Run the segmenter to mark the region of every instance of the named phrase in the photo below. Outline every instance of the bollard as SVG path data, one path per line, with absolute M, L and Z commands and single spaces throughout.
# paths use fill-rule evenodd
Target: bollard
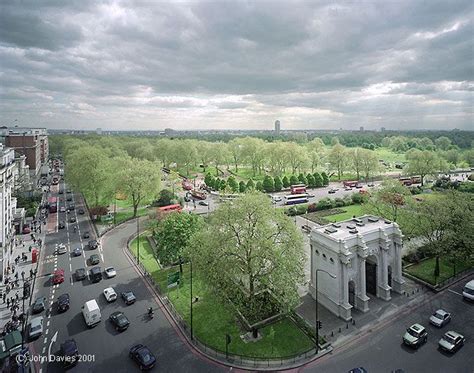
M 348 325 L 350 324 L 346 323 L 346 329 L 348 329 Z
M 414 289 L 412 292 L 412 295 L 416 294 L 415 293 Z
M 352 319 L 352 325 L 355 325 L 355 319 Z
M 341 333 L 342 331 L 342 330 L 339 326 L 338 332 Z
M 334 337 L 334 333 L 335 332 L 331 331 L 331 337 Z

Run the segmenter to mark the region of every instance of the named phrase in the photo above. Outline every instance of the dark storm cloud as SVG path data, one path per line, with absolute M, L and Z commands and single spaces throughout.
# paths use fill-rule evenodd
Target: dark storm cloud
M 51 126 L 77 126 L 126 128 L 131 124 L 137 128 L 152 128 L 158 123 L 163 127 L 186 128 L 191 124 L 200 128 L 270 128 L 275 118 L 279 118 L 286 128 L 318 128 L 324 125 L 347 128 L 355 122 L 371 126 L 418 127 L 420 122 L 430 128 L 447 127 L 469 128 L 472 120 L 474 60 L 473 51 L 473 1 L 317 2 L 220 1 L 216 2 L 141 2 L 131 1 L 46 1 L 12 2 L 0 6 L 0 112 L 6 122 L 11 118 Z

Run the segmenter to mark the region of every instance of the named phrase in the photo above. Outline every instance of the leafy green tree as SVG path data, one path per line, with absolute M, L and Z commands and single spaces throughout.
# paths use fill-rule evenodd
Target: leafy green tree
M 329 185 L 329 179 L 328 175 L 324 172 L 322 172 L 321 175 L 323 181 L 323 185 L 325 186 Z
M 444 136 L 441 136 L 435 140 L 435 144 L 437 148 L 437 149 L 444 150 L 444 151 L 448 150 L 451 145 L 451 141 L 448 137 Z
M 314 178 L 312 174 L 308 173 L 308 175 L 306 177 L 307 183 L 310 188 L 314 188 L 315 186 L 315 182 Z
M 279 176 L 275 176 L 274 181 L 274 190 L 277 192 L 281 191 L 283 187 L 283 184 Z
M 157 246 L 157 251 L 156 253 L 162 265 L 170 265 L 179 261 L 180 257 L 184 257 L 189 244 L 193 235 L 200 231 L 203 227 L 203 221 L 201 217 L 196 214 L 180 213 L 169 213 L 164 219 L 160 221 L 155 229 L 154 235 Z
M 270 193 L 268 192 L 273 192 L 275 188 L 273 178 L 268 175 L 266 175 L 263 181 L 263 188 L 265 192 Z
M 301 173 L 298 176 L 298 181 L 301 183 L 306 185 L 307 183 L 306 177 Z
M 434 152 L 428 151 L 422 151 L 414 149 L 409 152 L 407 152 L 406 157 L 409 163 L 405 169 L 405 172 L 410 175 L 420 175 L 421 179 L 421 184 L 424 185 L 424 177 L 427 175 L 433 175 L 440 170 L 441 166 L 440 161 L 438 157 Z
M 227 181 L 227 185 L 229 186 L 233 193 L 237 193 L 239 190 L 239 185 L 233 176 L 230 176 Z
M 343 174 L 343 173 L 347 166 L 348 159 L 347 150 L 345 147 L 338 143 L 332 147 L 328 155 L 328 159 L 330 164 L 333 169 L 337 171 L 338 179 L 340 180 Z
M 246 185 L 244 181 L 240 181 L 239 184 L 239 192 L 241 193 L 245 193 L 247 188 Z
M 288 188 L 291 184 L 290 181 L 286 175 L 285 175 L 282 180 L 282 183 L 284 188 Z
M 320 173 L 316 172 L 313 176 L 314 180 L 314 186 L 317 187 L 321 187 L 325 184 L 324 183 L 323 179 Z
M 290 219 L 279 209 L 274 209 L 266 196 L 253 193 L 247 194 L 230 204 L 223 204 L 213 214 L 208 225 L 194 236 L 189 253 L 200 274 L 205 278 L 207 283 L 224 299 L 232 299 L 245 314 L 251 312 L 255 318 L 262 317 L 262 310 L 267 308 L 268 298 L 262 297 L 262 292 L 271 291 L 278 303 L 280 310 L 284 312 L 292 310 L 300 301 L 297 289 L 304 279 L 305 252 L 303 246 L 302 236 Z
M 256 184 L 256 188 L 254 188 L 258 191 L 259 191 L 263 192 L 264 190 L 264 189 L 263 185 L 261 181 L 258 181 Z
M 242 159 L 242 143 L 240 138 L 236 138 L 231 140 L 228 144 L 228 149 L 233 161 L 235 168 L 235 172 L 238 172 L 238 166 Z
M 363 173 L 364 171 L 365 180 L 368 181 L 371 175 L 374 175 L 379 169 L 379 163 L 376 155 L 373 151 L 364 149 L 361 152 L 361 169 Z
M 255 189 L 255 184 L 253 180 L 251 179 L 249 179 L 246 186 L 246 190 L 250 191 Z
M 358 147 L 356 148 L 350 149 L 347 154 L 351 165 L 352 170 L 356 173 L 356 176 L 357 180 L 360 180 L 360 174 L 362 171 L 363 167 L 363 163 L 364 151 L 368 151 L 366 150 Z
M 177 201 L 177 197 L 171 190 L 167 189 L 163 189 L 159 192 L 159 196 L 158 198 L 154 203 L 154 205 L 161 207 L 161 206 L 165 206 L 173 204 Z
M 215 189 L 215 180 L 213 176 L 209 173 L 207 173 L 205 177 L 204 182 L 206 185 L 207 186 L 212 189 Z
M 295 185 L 300 183 L 297 177 L 295 177 L 297 176 L 293 174 L 292 176 L 291 174 L 290 181 L 290 185 Z
M 220 190 L 222 191 L 226 189 L 227 185 L 227 184 L 226 180 L 222 179 L 220 181 L 219 191 Z

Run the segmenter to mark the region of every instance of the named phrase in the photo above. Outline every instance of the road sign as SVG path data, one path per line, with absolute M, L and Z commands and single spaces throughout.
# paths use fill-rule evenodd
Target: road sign
M 167 279 L 167 287 L 170 288 L 174 287 L 178 285 L 179 285 L 180 279 L 180 272 L 176 272 L 168 274 Z

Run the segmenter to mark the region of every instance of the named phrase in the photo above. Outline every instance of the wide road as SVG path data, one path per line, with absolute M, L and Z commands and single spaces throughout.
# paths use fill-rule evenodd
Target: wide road
M 404 314 L 400 317 L 358 339 L 354 340 L 346 345 L 335 349 L 332 354 L 327 355 L 300 370 L 307 372 L 347 372 L 354 367 L 363 367 L 369 372 L 390 372 L 396 369 L 402 369 L 406 372 L 434 373 L 438 372 L 443 373 L 449 372 L 464 373 L 474 373 L 474 304 L 463 300 L 461 294 L 463 285 L 470 279 L 466 279 L 437 294 L 433 294 L 432 300 L 415 308 L 405 310 Z M 417 350 L 406 347 L 402 343 L 402 337 L 408 327 L 416 322 L 421 324 L 428 330 L 428 341 Z M 438 342 L 442 335 L 449 330 L 453 330 L 465 336 L 466 340 L 465 345 L 453 355 L 438 351 Z M 429 316 L 440 308 L 452 313 L 452 321 L 441 329 L 429 325 Z
M 68 213 L 60 212 L 49 216 L 45 250 L 42 254 L 42 262 L 40 266 L 40 275 L 37 280 L 35 297 L 45 295 L 48 299 L 48 311 L 41 313 L 45 318 L 43 336 L 33 342 L 33 354 L 46 356 L 50 347 L 52 353 L 59 354 L 60 343 L 72 337 L 77 343 L 80 354 L 85 354 L 90 361 L 82 361 L 70 372 L 125 372 L 138 371 L 137 365 L 128 357 L 129 348 L 134 344 L 139 343 L 147 345 L 157 357 L 156 371 L 169 372 L 209 372 L 220 371 L 224 369 L 194 353 L 181 338 L 160 309 L 153 295 L 123 251 L 128 238 L 135 232 L 136 222 L 129 222 L 108 233 L 104 238 L 102 247 L 95 250 L 88 249 L 87 241 L 92 238 L 93 231 L 87 214 L 81 215 L 77 213 L 79 208 L 85 208 L 79 195 L 74 195 L 74 200 L 70 202 L 66 201 L 66 193 L 57 195 L 58 188 L 54 187 L 51 194 L 61 198 L 60 207 L 75 202 L 76 209 Z M 117 271 L 117 277 L 109 279 L 105 278 L 98 283 L 91 283 L 88 278 L 82 281 L 76 281 L 73 274 L 77 268 L 91 269 L 88 259 L 92 253 L 99 254 L 101 269 L 112 265 Z M 96 299 L 101 310 L 103 320 L 95 327 L 90 329 L 86 326 L 81 311 L 82 304 L 91 299 Z M 108 319 L 110 314 L 118 310 L 123 311 L 131 323 L 130 327 L 122 333 L 116 332 Z M 71 308 L 60 315 L 57 311 L 57 297 L 64 293 L 69 293 L 71 297 Z M 45 362 L 36 365 L 40 372 L 64 372 L 63 367 L 58 362 Z M 120 292 L 132 290 L 136 296 L 138 302 L 127 307 L 120 297 Z M 65 270 L 65 280 L 62 284 L 53 286 L 51 275 L 58 267 Z M 115 302 L 107 303 L 102 293 L 104 288 L 113 286 L 119 297 Z M 54 255 L 56 243 L 65 243 L 68 248 L 68 254 Z M 75 247 L 83 248 L 83 256 L 73 257 L 71 253 Z M 155 310 L 155 316 L 152 320 L 145 314 L 151 305 Z M 66 221 L 66 228 L 57 230 L 57 221 Z M 85 231 L 91 232 L 91 238 L 86 239 L 82 238 Z M 75 217 L 79 223 L 70 223 L 71 217 Z M 56 342 L 51 341 L 56 334 Z M 64 185 L 59 186 L 64 189 Z

